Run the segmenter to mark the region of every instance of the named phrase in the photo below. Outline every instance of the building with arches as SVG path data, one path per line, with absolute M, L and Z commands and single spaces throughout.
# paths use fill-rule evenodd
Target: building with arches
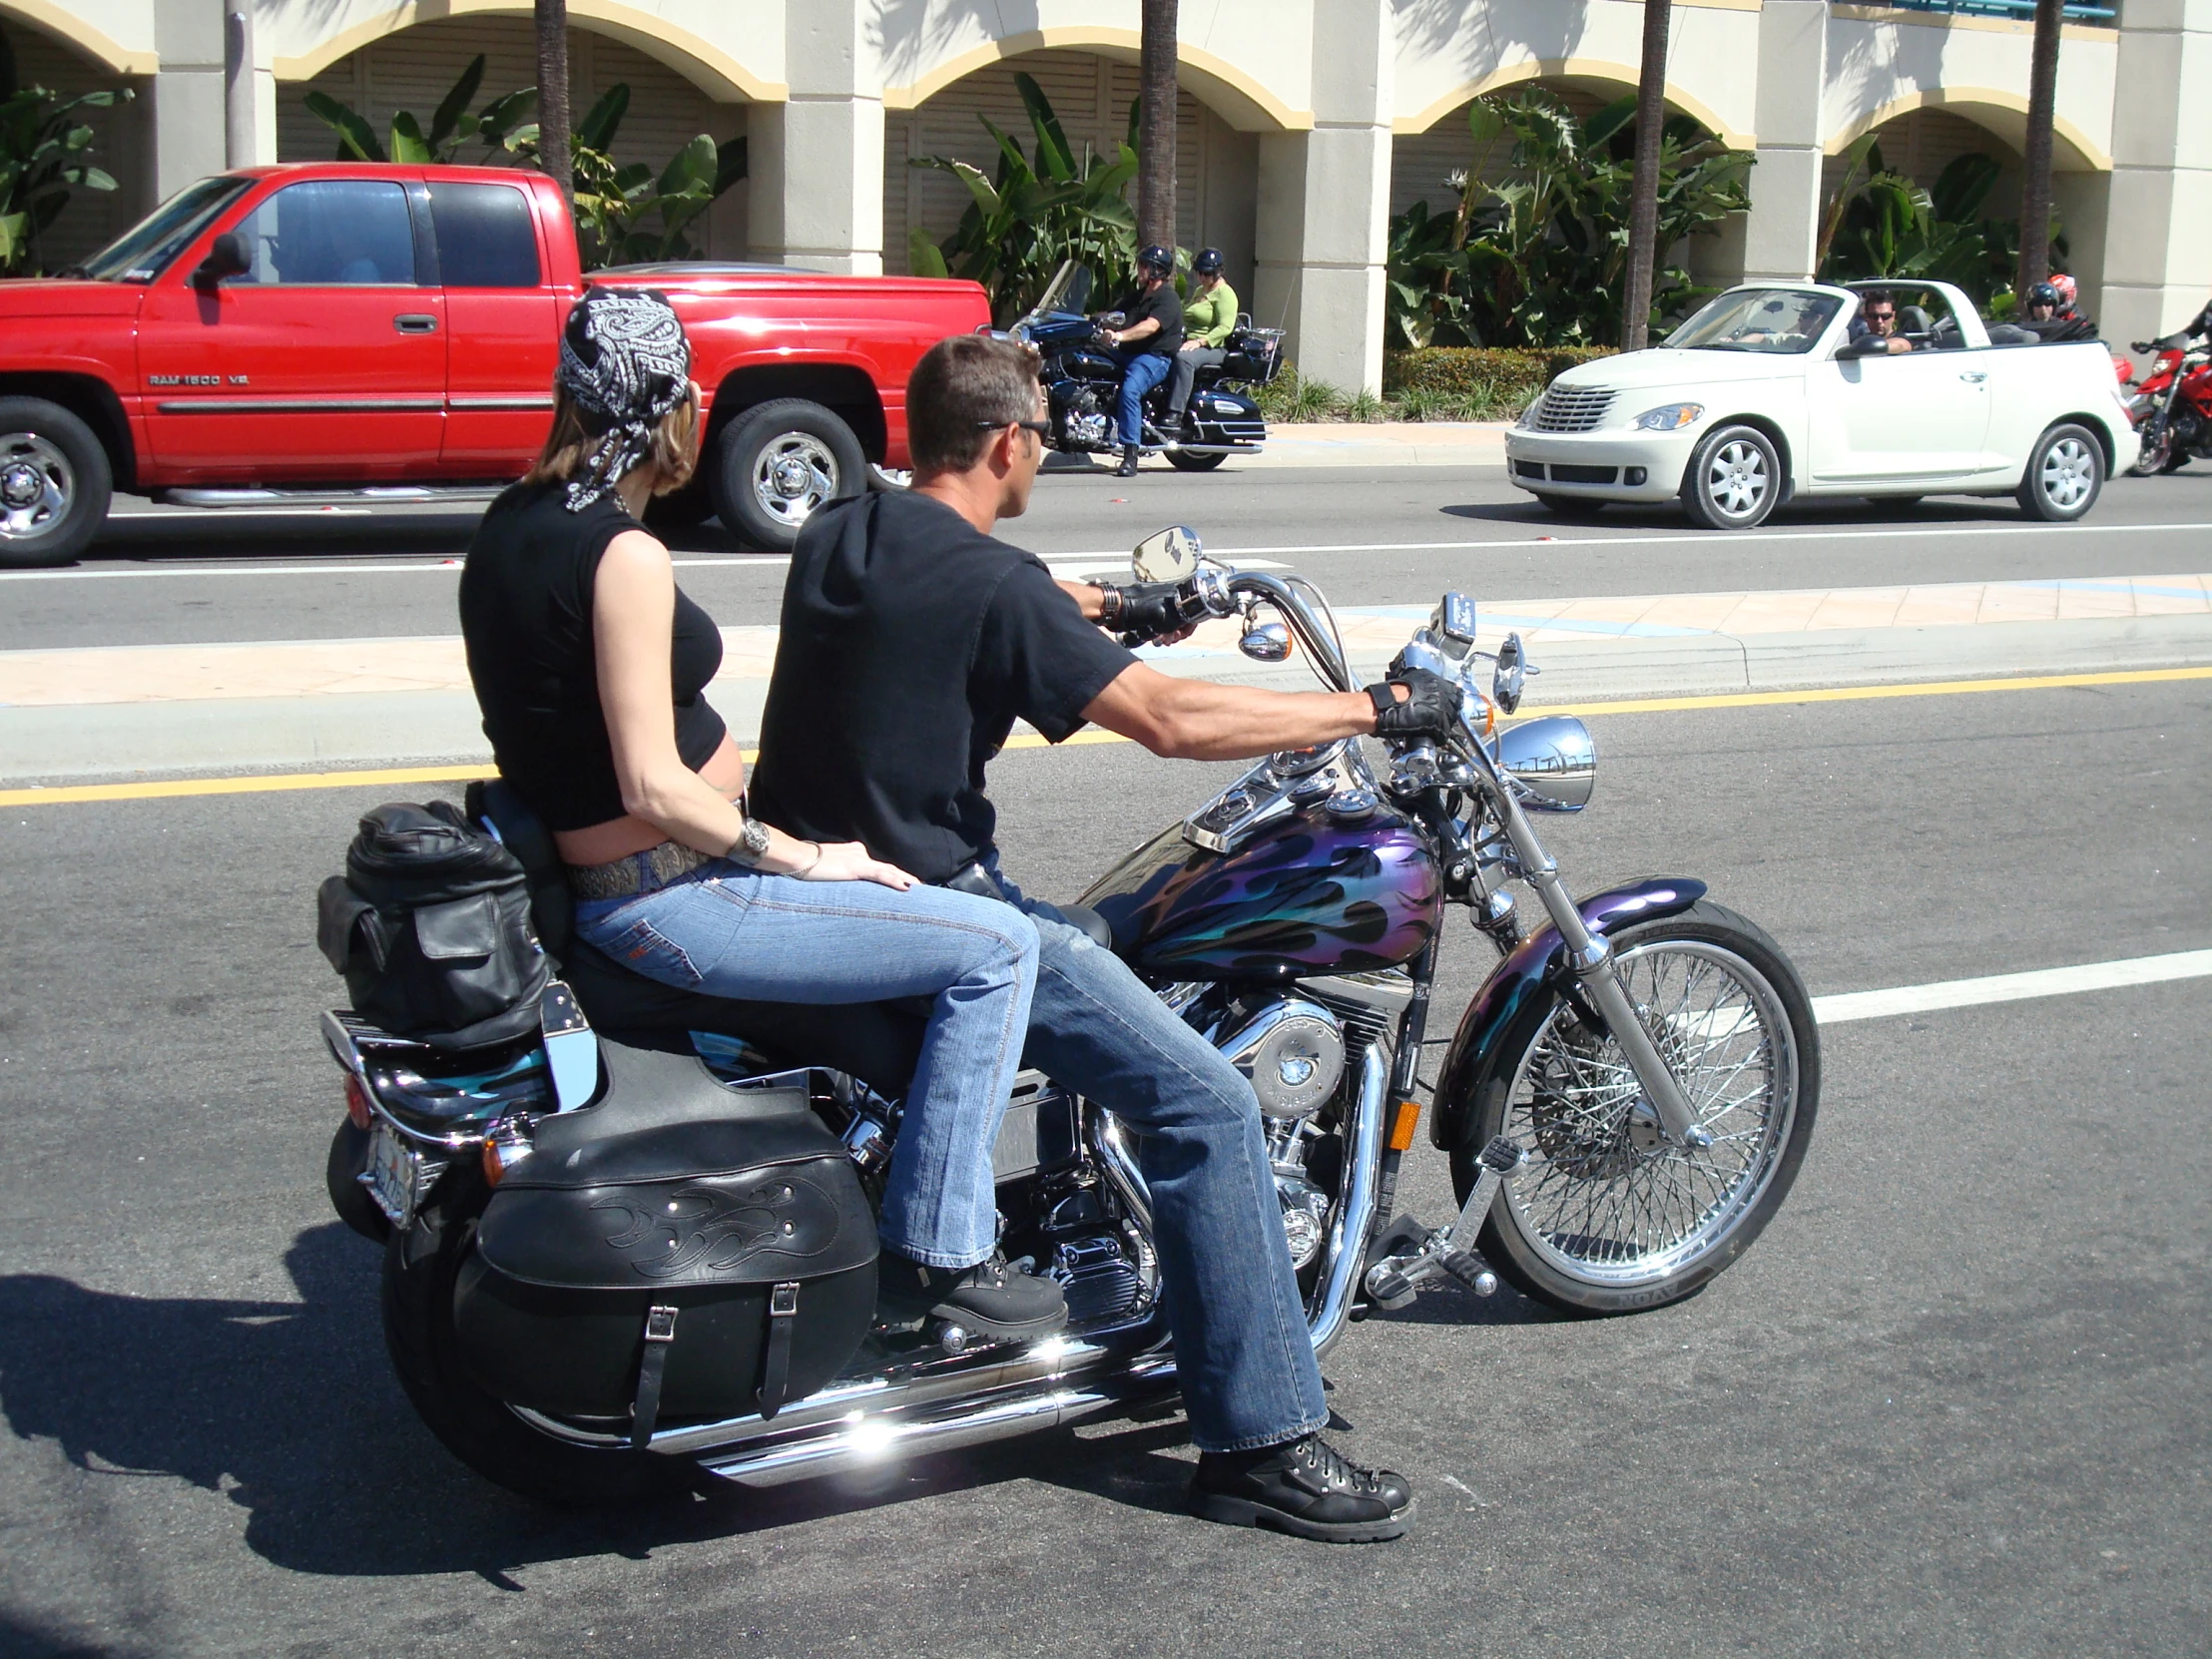
M 633 90 L 617 159 L 660 161 L 694 133 L 748 138 L 751 176 L 707 221 L 708 254 L 863 273 L 904 270 L 911 237 L 946 235 L 964 203 L 955 184 L 909 160 L 951 154 L 988 167 L 993 147 L 979 116 L 1021 131 L 1016 71 L 1039 81 L 1077 145 L 1117 143 L 1137 84 L 1139 0 L 569 0 L 575 109 L 618 80 Z M 1634 0 L 1185 0 L 1180 56 L 1178 240 L 1223 248 L 1237 289 L 1259 320 L 1288 327 L 1305 372 L 1348 386 L 1380 380 L 1386 220 L 1467 162 L 1466 105 L 1477 96 L 1534 81 L 1587 109 L 1634 89 L 1643 18 Z M 383 123 L 397 109 L 427 110 L 475 52 L 488 60 L 487 91 L 526 83 L 533 73 L 528 0 L 0 0 L 0 22 L 23 79 L 73 90 L 128 83 L 140 96 L 100 122 L 106 164 L 126 185 L 113 201 L 84 197 L 51 235 L 88 248 L 191 178 L 231 165 L 327 156 L 332 141 L 301 101 L 316 86 Z M 1877 132 L 1888 164 L 1930 182 L 1953 156 L 1978 148 L 2000 164 L 1999 196 L 2017 189 L 2031 32 L 2023 21 L 1946 10 L 1792 0 L 1675 0 L 1667 103 L 1730 147 L 1753 154 L 1752 209 L 1690 252 L 1706 280 L 1807 276 L 1842 152 Z M 2162 332 L 2195 313 L 2212 284 L 2212 141 L 2183 120 L 2183 88 L 2212 64 L 2212 0 L 2122 0 L 2117 21 L 2069 23 L 2061 52 L 2055 146 L 2056 201 L 2085 304 L 2115 341 Z M 227 14 L 251 7 L 251 30 L 226 27 Z

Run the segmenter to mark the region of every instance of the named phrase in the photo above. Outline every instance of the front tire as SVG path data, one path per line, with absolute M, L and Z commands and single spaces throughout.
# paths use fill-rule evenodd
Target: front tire
M 1771 439 L 1755 427 L 1739 424 L 1718 425 L 1697 447 L 1684 475 L 1680 494 L 1693 521 L 1711 530 L 1738 530 L 1756 527 L 1767 519 L 1782 496 L 1784 483 L 1779 455 Z
M 1166 457 L 1171 465 L 1178 470 L 1189 472 L 1206 472 L 1219 468 L 1227 458 L 1227 452 L 1195 453 L 1171 450 L 1166 452 Z
M 2074 522 L 2085 516 L 2097 500 L 2104 477 L 2104 456 L 2100 442 L 2092 432 L 2078 424 L 2062 423 L 2047 429 L 2037 441 L 2015 495 L 2026 517 L 2043 522 Z
M 1820 1079 L 1819 1035 L 1804 985 L 1781 949 L 1751 921 L 1703 899 L 1677 916 L 1620 931 L 1611 939 L 1625 986 L 1715 1144 L 1696 1153 L 1661 1140 L 1618 1046 L 1585 1026 L 1564 996 L 1537 997 L 1514 1019 L 1473 1074 L 1471 1133 L 1451 1154 L 1454 1185 L 1461 1203 L 1473 1185 L 1475 1153 L 1500 1133 L 1534 1149 L 1535 1159 L 1485 1219 L 1478 1248 L 1495 1270 L 1524 1294 L 1574 1315 L 1599 1316 L 1642 1311 L 1682 1300 L 1700 1290 L 1746 1251 L 1786 1198 L 1806 1154 L 1817 1113 Z
M 113 498 L 113 477 L 107 453 L 87 424 L 70 410 L 39 397 L 0 397 L 0 567 L 24 568 L 69 562 L 88 547 L 103 525 Z
M 452 1320 L 455 1280 L 474 1242 L 474 1219 L 439 1228 L 419 1216 L 406 1230 L 394 1234 L 386 1247 L 381 1302 L 386 1347 L 401 1386 L 421 1418 L 448 1450 L 482 1475 L 524 1497 L 556 1506 L 600 1508 L 633 1504 L 697 1485 L 699 1471 L 686 1460 L 630 1449 L 625 1441 L 602 1448 L 573 1444 L 539 1431 L 469 1378 L 461 1362 Z
M 715 462 L 708 479 L 712 501 L 725 529 L 757 547 L 776 552 L 790 551 L 807 519 L 830 502 L 860 494 L 867 484 L 867 463 L 859 442 L 845 422 L 828 408 L 806 399 L 784 398 L 762 403 L 734 417 L 715 442 Z

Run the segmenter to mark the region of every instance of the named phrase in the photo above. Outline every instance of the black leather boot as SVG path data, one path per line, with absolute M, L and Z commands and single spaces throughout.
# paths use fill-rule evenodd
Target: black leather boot
M 1413 1501 L 1408 1481 L 1394 1471 L 1366 1469 L 1349 1462 L 1315 1433 L 1295 1441 L 1235 1453 L 1202 1453 L 1187 1499 L 1192 1514 L 1229 1524 L 1267 1526 L 1296 1536 L 1335 1542 L 1385 1541 L 1402 1535 Z
M 1049 1336 L 1063 1328 L 1068 1315 L 1062 1287 L 1052 1280 L 1009 1270 L 1001 1254 L 964 1269 L 943 1269 L 919 1263 L 886 1248 L 878 1256 L 877 1317 L 888 1325 L 909 1325 L 936 1319 L 962 1328 L 971 1335 L 1007 1342 L 1031 1341 Z
M 1115 472 L 1116 477 L 1131 477 L 1136 475 L 1141 454 L 1141 446 L 1134 444 L 1124 444 L 1122 458 Z

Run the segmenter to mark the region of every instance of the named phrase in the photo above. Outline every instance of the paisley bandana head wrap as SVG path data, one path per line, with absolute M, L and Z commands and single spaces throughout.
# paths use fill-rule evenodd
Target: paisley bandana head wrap
M 582 472 L 566 484 L 566 509 L 578 513 L 603 496 L 650 454 L 655 427 L 688 396 L 691 353 L 681 320 L 660 291 L 596 288 L 589 289 L 570 311 L 561 345 L 556 381 L 583 415 L 585 428 L 595 439 Z

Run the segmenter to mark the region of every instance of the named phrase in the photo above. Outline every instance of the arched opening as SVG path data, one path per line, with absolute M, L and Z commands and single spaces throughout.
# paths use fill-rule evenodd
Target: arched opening
M 151 204 L 142 201 L 135 183 L 145 170 L 138 164 L 144 146 L 144 98 L 117 107 L 79 111 L 76 118 L 94 130 L 92 160 L 120 182 L 112 193 L 75 188 L 61 214 L 38 239 L 37 264 L 49 272 L 88 258 L 131 226 Z M 66 101 L 89 92 L 130 86 L 131 78 L 66 39 L 0 10 L 0 34 L 13 61 L 16 88 L 45 87 Z
M 475 55 L 487 58 L 478 106 L 506 92 L 535 84 L 536 66 L 533 26 L 528 15 L 478 14 L 421 23 L 380 37 L 332 62 L 309 79 L 278 84 L 277 152 L 280 162 L 327 160 L 335 153 L 335 135 L 305 107 L 304 92 L 318 89 L 361 113 L 381 135 L 397 110 L 413 110 L 424 122 Z M 577 120 L 614 84 L 628 84 L 632 96 L 612 151 L 618 164 L 645 162 L 657 170 L 702 131 L 721 142 L 746 134 L 746 104 L 716 101 L 704 88 L 662 61 L 589 26 L 572 25 L 570 40 L 571 108 Z M 692 238 L 709 258 L 742 259 L 746 253 L 747 185 L 741 181 L 704 216 L 705 235 Z M 510 165 L 514 158 L 471 142 L 455 158 L 471 165 Z
M 996 60 L 955 80 L 911 107 L 886 111 L 884 197 L 884 260 L 887 271 L 904 271 L 911 232 L 917 227 L 938 243 L 953 231 L 971 199 L 955 178 L 941 171 L 910 166 L 911 158 L 934 155 L 961 159 L 994 176 L 998 151 L 977 117 L 985 117 L 1029 151 L 1032 130 L 1013 77 L 1026 72 L 1040 85 L 1077 153 L 1107 153 L 1124 141 L 1139 88 L 1137 64 L 1085 50 L 1050 48 Z M 1187 75 L 1178 91 L 1177 242 L 1185 248 L 1219 247 L 1227 258 L 1227 278 L 1249 305 L 1252 293 L 1258 170 L 1258 132 L 1242 130 L 1195 93 Z

